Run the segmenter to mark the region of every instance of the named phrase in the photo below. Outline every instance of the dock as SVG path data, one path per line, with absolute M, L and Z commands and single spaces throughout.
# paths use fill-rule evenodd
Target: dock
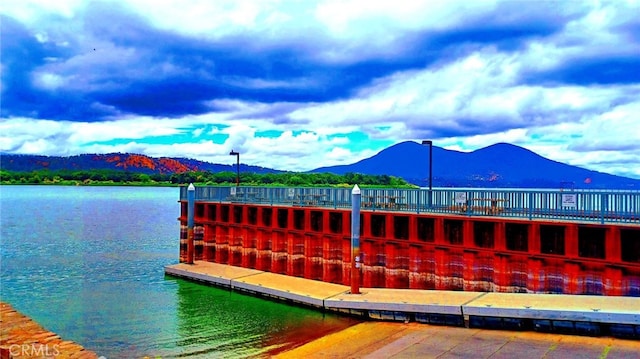
M 45 329 L 30 318 L 17 311 L 10 305 L 0 301 L 0 357 L 3 358 L 70 358 L 91 359 L 98 358 L 97 354 L 86 349 L 77 343 L 63 339 L 58 335 Z
M 182 263 L 165 267 L 166 274 L 206 283 L 252 294 L 317 308 L 371 319 L 402 322 L 407 323 L 411 322 L 472 328 L 499 329 L 596 336 L 603 335 L 626 339 L 640 339 L 640 298 L 636 297 L 483 292 L 378 288 L 361 288 L 361 294 L 350 294 L 348 286 L 240 267 L 204 261 L 196 261 L 194 265 Z
M 361 189 L 358 251 L 361 255 L 361 287 L 376 288 L 480 292 L 542 293 L 575 295 L 640 297 L 640 192 L 615 191 L 568 193 L 564 191 L 543 191 L 488 189 L 435 189 Z M 351 251 L 353 202 L 350 188 L 256 187 L 206 187 L 180 188 L 180 212 L 179 261 L 185 263 L 200 260 L 350 286 Z

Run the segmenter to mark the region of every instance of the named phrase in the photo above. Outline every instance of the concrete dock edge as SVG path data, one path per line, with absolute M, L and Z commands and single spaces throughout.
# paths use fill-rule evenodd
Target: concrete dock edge
M 196 260 L 194 265 L 180 264 L 165 267 L 166 274 L 246 292 L 260 296 L 268 297 L 331 311 L 377 319 L 401 321 L 415 321 L 425 323 L 460 326 L 485 326 L 500 329 L 563 331 L 577 334 L 596 335 L 605 334 L 640 340 L 640 298 L 634 297 L 591 296 L 546 294 L 470 292 L 458 291 L 370 288 L 361 288 L 360 294 L 350 294 L 348 286 L 215 263 Z

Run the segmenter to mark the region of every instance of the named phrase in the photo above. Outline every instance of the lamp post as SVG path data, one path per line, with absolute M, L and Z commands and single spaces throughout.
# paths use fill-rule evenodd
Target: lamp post
M 233 150 L 228 154 L 232 156 L 235 155 L 237 158 L 237 168 L 236 183 L 236 187 L 240 186 L 239 185 L 240 180 L 239 179 L 239 159 L 240 153 Z
M 429 147 L 429 193 L 428 206 L 431 207 L 432 203 L 432 162 L 433 164 L 432 157 L 432 141 L 430 140 L 423 140 L 421 145 L 428 145 Z

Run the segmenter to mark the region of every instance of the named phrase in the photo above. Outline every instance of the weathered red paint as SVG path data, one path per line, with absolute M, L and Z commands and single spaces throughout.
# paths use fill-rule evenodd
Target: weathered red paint
M 632 224 L 583 224 L 575 222 L 531 221 L 501 217 L 474 217 L 450 215 L 418 214 L 362 210 L 361 215 L 361 277 L 358 282 L 364 287 L 497 291 L 502 292 L 547 292 L 571 294 L 630 295 L 640 297 L 640 261 L 637 256 L 625 254 L 623 242 L 640 241 L 640 227 Z M 346 285 L 351 285 L 350 211 L 340 209 L 209 202 L 196 202 L 194 234 L 194 258 Z M 185 262 L 188 258 L 186 218 L 186 204 L 181 204 L 180 261 Z M 526 239 L 511 237 L 506 232 L 520 230 L 517 235 Z

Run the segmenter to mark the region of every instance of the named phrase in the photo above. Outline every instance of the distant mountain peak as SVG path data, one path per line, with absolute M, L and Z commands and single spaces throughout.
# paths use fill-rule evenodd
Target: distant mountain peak
M 433 145 L 432 177 L 434 186 L 443 187 L 469 187 L 566 188 L 568 182 L 574 188 L 640 189 L 640 180 L 616 176 L 569 165 L 546 158 L 528 149 L 509 143 L 501 142 L 469 152 L 448 150 Z M 352 164 L 319 168 L 309 172 L 330 172 L 338 174 L 353 172 L 368 174 L 385 174 L 403 178 L 407 181 L 424 187 L 428 184 L 429 154 L 428 146 L 412 141 L 404 141 L 384 149 L 375 155 Z

